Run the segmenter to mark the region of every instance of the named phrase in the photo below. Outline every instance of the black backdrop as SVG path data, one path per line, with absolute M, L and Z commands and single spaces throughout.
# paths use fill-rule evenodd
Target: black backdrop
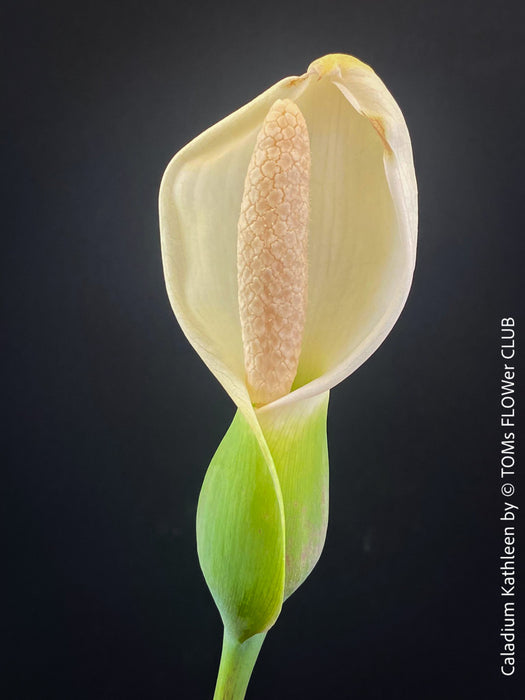
M 523 329 L 520 278 L 524 250 L 523 141 L 524 11 L 520 2 L 353 2 L 176 3 L 172 2 L 3 2 L 2 19 L 4 153 L 2 173 L 2 293 L 4 506 L 6 510 L 3 626 L 6 698 L 146 699 L 211 698 L 220 649 L 221 625 L 197 564 L 194 529 L 196 503 L 205 469 L 234 412 L 231 402 L 185 340 L 169 308 L 162 275 L 157 218 L 157 187 L 168 159 L 190 139 L 285 75 L 300 74 L 312 59 L 329 52 L 350 52 L 375 67 L 403 109 L 412 136 L 420 194 L 419 257 L 411 296 L 398 324 L 376 355 L 332 393 L 329 417 L 331 468 L 331 517 L 325 553 L 313 574 L 288 603 L 263 648 L 249 691 L 250 700 L 294 698 L 424 699 L 517 698 L 525 659 L 518 649 L 518 672 L 508 680 L 500 674 L 502 608 L 498 566 L 502 547 L 499 457 L 499 318 L 514 315 Z

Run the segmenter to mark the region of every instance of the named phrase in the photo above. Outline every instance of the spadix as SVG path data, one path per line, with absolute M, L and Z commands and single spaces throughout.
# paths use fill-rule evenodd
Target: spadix
M 308 232 L 310 153 L 308 133 L 304 118 L 299 109 L 290 99 L 276 101 L 265 118 L 247 169 L 238 228 L 238 293 L 247 385 L 252 402 L 257 405 L 267 404 L 289 392 L 297 372 L 306 312 L 308 273 Z

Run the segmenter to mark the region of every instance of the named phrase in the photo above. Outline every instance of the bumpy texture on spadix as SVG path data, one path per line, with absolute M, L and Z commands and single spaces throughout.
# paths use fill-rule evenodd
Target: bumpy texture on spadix
M 254 405 L 264 405 L 288 393 L 296 376 L 302 342 L 306 311 L 308 272 L 308 235 L 310 150 L 307 126 L 301 111 L 293 101 L 286 99 L 275 102 L 264 119 L 246 175 L 238 228 L 238 292 L 247 386 Z

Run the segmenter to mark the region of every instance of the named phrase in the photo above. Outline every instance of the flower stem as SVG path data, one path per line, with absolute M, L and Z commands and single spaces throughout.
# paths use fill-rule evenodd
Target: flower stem
M 229 635 L 225 629 L 220 664 L 215 692 L 213 700 L 243 700 L 257 658 L 267 632 L 254 635 L 243 643 L 241 643 Z

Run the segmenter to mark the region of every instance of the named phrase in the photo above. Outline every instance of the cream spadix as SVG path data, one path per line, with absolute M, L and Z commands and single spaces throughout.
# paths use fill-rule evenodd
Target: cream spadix
M 306 310 L 308 275 L 308 232 L 310 151 L 307 127 L 299 108 L 290 99 L 276 100 L 265 118 L 247 170 L 238 228 L 238 295 L 247 383 L 251 401 L 257 405 L 264 405 L 288 393 L 296 376 L 302 342 Z

